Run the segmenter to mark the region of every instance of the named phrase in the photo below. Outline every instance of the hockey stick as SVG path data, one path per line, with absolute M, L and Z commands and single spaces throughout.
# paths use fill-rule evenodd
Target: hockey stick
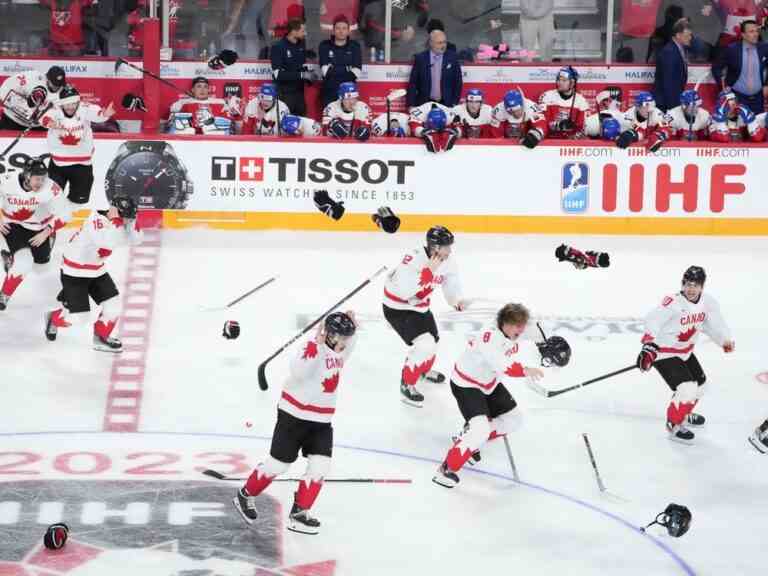
M 219 307 L 202 307 L 201 309 L 206 312 L 213 311 L 222 311 L 231 307 L 237 304 L 262 288 L 266 286 L 275 281 L 277 277 L 272 277 L 247 292 L 226 305 Z
M 268 390 L 268 384 L 265 373 L 267 364 L 281 353 L 288 347 L 323 320 L 325 317 L 351 298 L 369 284 L 378 276 L 388 268 L 382 265 L 377 271 L 340 300 L 296 335 L 269 357 L 260 364 L 257 371 L 258 381 L 260 389 L 264 391 Z
M 384 478 L 328 478 L 323 480 L 324 483 L 363 483 L 386 484 L 412 484 L 412 479 Z M 227 476 L 211 469 L 206 469 L 201 473 L 207 476 L 214 478 L 218 480 L 245 482 L 248 478 L 240 478 Z M 299 482 L 303 480 L 302 478 L 276 478 L 272 482 Z
M 507 438 L 506 434 L 503 436 L 503 440 L 509 461 L 515 483 L 520 481 L 518 473 L 512 454 L 510 445 Z
M 387 137 L 391 136 L 391 101 L 399 99 L 403 97 L 407 94 L 407 89 L 395 89 L 390 92 L 386 98 L 387 112 Z
M 171 82 L 166 80 L 159 76 L 127 61 L 122 58 L 118 58 L 115 63 L 114 74 L 116 75 L 121 65 L 126 65 L 142 73 L 147 75 L 165 85 L 192 98 L 195 96 L 188 90 L 184 90 Z
M 583 433 L 582 435 L 588 454 L 591 464 L 595 474 L 598 487 L 601 492 L 605 492 L 606 488 L 604 484 L 596 464 L 596 460 L 587 434 Z
M 546 397 L 552 397 L 574 390 L 578 389 L 596 382 L 604 380 L 623 373 L 636 369 L 638 365 L 634 364 L 615 371 L 598 377 L 572 386 L 560 390 L 546 391 Z

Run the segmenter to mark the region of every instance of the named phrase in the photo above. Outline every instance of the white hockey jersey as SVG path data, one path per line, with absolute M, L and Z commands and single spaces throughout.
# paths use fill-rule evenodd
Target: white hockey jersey
M 586 99 L 579 93 L 575 93 L 565 100 L 556 89 L 545 91 L 539 98 L 539 107 L 546 120 L 547 136 L 551 138 L 571 138 L 584 132 L 584 125 L 589 106 Z M 562 131 L 559 127 L 559 122 L 569 118 L 576 124 L 574 129 Z
M 704 332 L 716 343 L 721 346 L 731 338 L 729 329 L 721 314 L 719 306 L 715 299 L 703 292 L 697 303 L 690 302 L 681 292 L 664 298 L 659 306 L 649 313 L 645 319 L 645 333 L 642 339 L 643 343 L 652 342 L 659 346 L 658 360 L 676 356 L 686 360 L 693 351 L 700 332 Z
M 126 244 L 137 245 L 142 242 L 143 236 L 141 230 L 137 229 L 137 220 L 129 221 L 121 218 L 111 219 L 98 211 L 93 210 L 77 232 L 73 234 L 64 248 L 61 269 L 64 274 L 75 277 L 94 278 L 101 276 L 107 271 L 105 265 L 106 261 L 111 255 L 117 246 Z
M 622 123 L 622 118 L 624 114 L 621 110 L 615 109 L 607 109 L 594 114 L 591 114 L 586 117 L 585 124 L 585 135 L 590 138 L 601 138 L 602 134 L 602 123 L 605 118 L 610 117 L 616 120 L 621 127 Z
M 710 123 L 709 128 L 709 136 L 712 141 L 723 142 L 738 142 L 742 141 L 757 142 L 765 141 L 766 131 L 765 123 L 766 113 L 760 113 L 749 124 L 745 124 L 741 116 L 737 114 L 734 119 L 729 117 L 723 121 L 717 121 L 713 118 Z
M 75 164 L 90 165 L 94 151 L 93 132 L 91 126 L 92 122 L 101 123 L 108 119 L 101 114 L 102 110 L 99 105 L 81 102 L 75 114 L 71 117 L 66 116 L 60 107 L 55 107 L 44 114 L 39 123 L 44 127 L 48 128 L 47 141 L 49 150 L 55 163 L 60 166 L 66 166 Z M 62 128 L 54 128 L 50 126 L 58 124 Z
M 425 312 L 429 310 L 432 292 L 436 286 L 442 286 L 444 297 L 449 304 L 454 307 L 462 300 L 462 289 L 453 254 L 433 272 L 428 268 L 429 260 L 424 247 L 420 247 L 406 254 L 398 266 L 388 274 L 385 282 L 383 303 L 393 309 Z
M 535 345 L 530 340 L 524 340 L 520 337 L 514 340 L 508 339 L 496 325 L 490 325 L 484 329 L 476 333 L 471 334 L 466 348 L 454 366 L 451 381 L 460 387 L 471 388 L 477 388 L 487 395 L 491 394 L 499 383 L 506 377 L 519 378 L 525 377 L 524 365 L 532 359 L 532 351 Z
M 55 231 L 65 226 L 70 217 L 69 204 L 61 188 L 52 179 L 47 179 L 42 189 L 36 192 L 25 190 L 21 183 L 22 173 L 7 173 L 0 176 L 0 208 L 7 223 L 17 224 L 31 231 L 39 231 L 50 225 Z
M 335 100 L 327 105 L 323 111 L 322 122 L 323 132 L 327 134 L 330 123 L 335 119 L 341 119 L 351 133 L 359 126 L 371 126 L 371 111 L 367 104 L 361 101 L 357 101 L 352 111 L 348 112 L 343 109 L 340 100 Z
M 686 140 L 690 141 L 705 140 L 709 139 L 709 128 L 711 117 L 710 113 L 706 110 L 700 107 L 697 109 L 695 118 L 691 121 L 684 113 L 682 106 L 679 106 L 667 111 L 666 119 L 671 131 L 671 137 L 676 140 Z
M 199 99 L 186 97 L 178 100 L 171 105 L 168 126 L 168 132 L 178 134 L 199 134 L 224 135 L 234 133 L 234 121 L 241 116 L 238 108 L 230 107 L 230 102 L 237 102 L 237 98 L 232 98 L 226 101 L 222 98 L 210 97 L 206 99 Z
M 495 131 L 497 136 L 509 139 L 513 139 L 517 140 L 523 137 L 529 129 L 534 128 L 539 129 L 543 135 L 546 131 L 546 122 L 541 111 L 536 103 L 528 99 L 524 99 L 523 110 L 523 114 L 519 119 L 507 112 L 506 108 L 503 101 L 498 103 L 492 110 L 492 119 L 491 123 Z
M 392 130 L 392 136 L 398 136 L 405 137 L 410 136 L 409 115 L 402 112 L 391 112 L 389 116 L 390 122 L 393 125 Z M 387 114 L 385 113 L 376 117 L 372 123 L 372 132 L 374 136 L 387 136 Z
M 299 419 L 325 423 L 330 422 L 335 410 L 338 388 L 342 371 L 352 352 L 356 341 L 356 336 L 351 337 L 342 353 L 335 352 L 324 343 L 318 344 L 314 336 L 303 341 L 289 365 L 289 376 L 286 381 L 277 407 Z
M 35 71 L 28 71 L 8 77 L 0 86 L 0 102 L 3 108 L 3 113 L 15 122 L 26 127 L 37 125 L 35 114 L 36 106 L 29 107 L 27 99 L 35 90 L 45 93 L 45 99 L 39 109 L 38 116 L 51 105 L 55 104 L 58 99 L 58 93 L 48 91 L 46 74 Z
M 495 135 L 495 131 L 492 126 L 493 118 L 493 109 L 490 105 L 483 103 L 476 118 L 468 111 L 466 103 L 462 103 L 455 106 L 451 109 L 455 121 L 460 128 L 462 138 L 476 139 L 479 138 L 493 138 Z
M 452 109 L 440 104 L 432 102 L 427 102 L 411 109 L 409 118 L 410 132 L 414 137 L 421 137 L 421 134 L 424 128 L 424 124 L 430 111 L 435 107 L 439 108 L 445 112 L 447 119 L 447 126 L 451 126 L 454 122 L 454 116 Z
M 244 121 L 242 131 L 243 134 L 251 134 L 267 136 L 276 136 L 278 133 L 277 125 L 279 109 L 279 120 L 281 121 L 284 116 L 291 113 L 288 107 L 282 100 L 277 101 L 269 110 L 265 111 L 260 105 L 258 96 L 249 101 L 245 109 L 244 116 Z
M 300 116 L 296 116 L 300 120 L 298 132 L 293 136 L 300 137 L 305 137 L 320 136 L 322 133 L 322 128 L 319 122 L 311 118 Z

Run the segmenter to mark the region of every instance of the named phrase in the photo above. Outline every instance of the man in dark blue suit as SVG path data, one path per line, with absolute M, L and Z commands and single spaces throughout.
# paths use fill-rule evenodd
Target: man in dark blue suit
M 692 31 L 687 19 L 680 19 L 672 28 L 673 33 L 672 40 L 665 45 L 658 53 L 656 63 L 654 86 L 653 92 L 657 107 L 665 112 L 680 105 L 680 95 L 685 89 L 688 77 L 688 66 L 686 48 L 691 45 Z
M 445 33 L 440 30 L 433 30 L 429 37 L 429 49 L 415 55 L 408 86 L 407 103 L 409 107 L 419 106 L 429 101 L 435 101 L 449 107 L 455 106 L 458 102 L 462 91 L 463 83 L 461 67 L 455 52 L 446 50 L 447 46 L 447 39 Z
M 764 99 L 763 82 L 768 64 L 768 43 L 759 42 L 759 29 L 757 23 L 753 20 L 746 20 L 740 23 L 741 35 L 741 40 L 731 44 L 720 51 L 719 57 L 712 67 L 712 74 L 718 87 L 722 90 L 731 89 L 736 95 L 738 102 L 748 108 L 755 114 L 764 113 Z

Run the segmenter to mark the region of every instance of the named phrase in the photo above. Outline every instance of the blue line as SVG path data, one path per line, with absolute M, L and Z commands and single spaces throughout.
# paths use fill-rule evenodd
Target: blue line
M 578 498 L 538 485 L 522 481 L 516 481 L 512 478 L 498 473 L 482 470 L 473 467 L 464 469 L 471 472 L 516 483 L 539 492 L 561 498 L 617 522 L 637 534 L 648 539 L 672 559 L 683 571 L 688 576 L 696 576 L 696 572 L 688 563 L 666 544 L 649 533 L 642 531 L 630 522 L 617 515 Z M 98 431 L 51 431 L 49 432 L 0 432 L 0 437 L 29 436 L 56 435 L 93 435 L 116 434 L 123 436 L 132 434 L 145 435 L 186 436 L 201 437 L 235 438 L 251 440 L 270 441 L 271 437 L 251 435 L 218 433 L 178 432 L 146 431 L 129 433 L 113 433 Z M 438 464 L 442 461 L 436 459 L 386 450 L 340 444 L 334 444 L 334 448 L 340 448 L 375 454 L 385 455 L 417 461 Z

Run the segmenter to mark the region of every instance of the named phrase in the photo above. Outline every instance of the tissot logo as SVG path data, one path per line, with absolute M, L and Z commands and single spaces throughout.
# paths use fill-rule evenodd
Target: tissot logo
M 264 178 L 264 161 L 262 157 L 241 157 L 239 160 L 239 179 L 245 181 L 262 181 Z
M 211 181 L 233 181 L 237 180 L 246 181 L 263 181 L 264 177 L 264 157 L 212 157 L 211 166 Z

